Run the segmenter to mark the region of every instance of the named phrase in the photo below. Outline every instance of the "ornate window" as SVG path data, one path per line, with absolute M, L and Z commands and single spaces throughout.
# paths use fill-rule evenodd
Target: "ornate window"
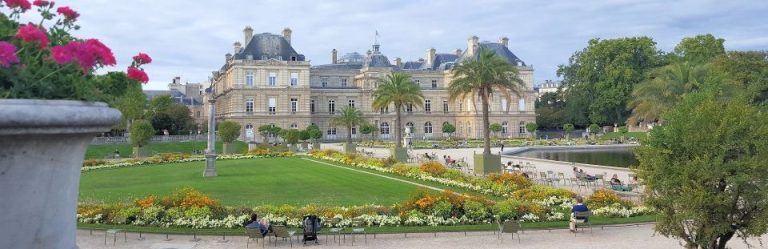
M 298 98 L 292 98 L 290 99 L 291 111 L 292 113 L 296 113 L 298 108 Z
M 502 135 L 506 135 L 508 132 L 508 122 L 504 121 L 506 122 L 502 122 L 502 132 L 501 130 Z
M 293 86 L 298 86 L 299 82 L 299 78 L 298 73 L 291 73 L 290 76 L 290 85 Z
M 519 134 L 525 134 L 526 132 L 526 127 L 525 127 L 526 125 L 524 121 L 520 121 L 522 122 L 519 122 Z
M 380 134 L 385 135 L 389 135 L 390 133 L 390 127 L 388 123 L 386 122 L 382 122 L 380 125 Z
M 426 122 L 424 126 L 424 133 L 427 134 L 432 134 L 433 128 L 431 122 Z
M 335 100 L 329 100 L 328 102 L 328 106 L 329 114 L 335 114 Z
M 252 87 L 254 82 L 253 80 L 254 75 L 252 71 L 247 71 L 245 77 L 245 85 L 251 87 Z
M 274 97 L 269 97 L 268 102 L 268 111 L 270 115 L 275 115 L 276 113 L 276 98 Z
M 268 77 L 268 85 L 271 86 L 276 86 L 276 81 L 277 73 L 275 72 L 269 72 Z
M 424 103 L 424 108 L 426 113 L 431 113 L 431 100 L 427 99 L 426 99 Z
M 254 101 L 253 97 L 248 97 L 245 102 L 245 112 L 248 113 L 252 113 L 253 111 L 253 107 Z

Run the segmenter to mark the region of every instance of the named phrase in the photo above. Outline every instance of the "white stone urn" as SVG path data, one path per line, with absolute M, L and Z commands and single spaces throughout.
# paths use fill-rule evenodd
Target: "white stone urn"
M 110 130 L 111 126 L 119 122 L 122 113 L 102 103 L 56 100 L 0 99 L 0 248 L 51 249 L 69 249 L 76 248 L 76 215 L 81 169 L 86 149 L 96 134 Z

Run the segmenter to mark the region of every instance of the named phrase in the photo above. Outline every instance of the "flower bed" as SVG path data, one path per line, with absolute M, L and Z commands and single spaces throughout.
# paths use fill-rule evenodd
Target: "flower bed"
M 207 159 L 203 156 L 191 156 L 187 154 L 177 153 L 164 153 L 143 159 L 129 159 L 117 161 L 101 160 L 85 160 L 81 171 L 84 172 L 100 169 L 125 167 L 158 164 L 164 164 L 205 161 Z M 265 153 L 238 155 L 218 155 L 216 160 L 227 160 L 248 159 L 277 157 L 290 157 L 295 155 L 291 152 L 274 152 L 272 153 Z

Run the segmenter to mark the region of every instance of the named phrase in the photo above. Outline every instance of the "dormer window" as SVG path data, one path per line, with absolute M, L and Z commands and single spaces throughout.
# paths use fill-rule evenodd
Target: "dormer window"
M 250 55 L 246 55 L 246 59 L 249 60 L 253 60 L 253 56 L 249 54 Z
M 269 58 L 265 55 L 262 55 L 262 60 L 266 60 Z

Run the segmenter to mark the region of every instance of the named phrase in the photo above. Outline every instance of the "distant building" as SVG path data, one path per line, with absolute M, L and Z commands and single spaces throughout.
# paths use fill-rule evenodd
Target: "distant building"
M 561 85 L 561 81 L 546 80 L 546 81 L 541 83 L 535 88 L 536 94 L 537 99 L 540 99 L 541 96 L 546 93 L 553 93 L 557 92 Z
M 490 122 L 502 124 L 502 137 L 527 137 L 525 123 L 535 122 L 533 82 L 533 69 L 508 49 L 508 38 L 503 37 L 497 42 L 480 42 L 476 35 L 467 39 L 467 50 L 458 49 L 449 53 L 438 53 L 432 48 L 426 49 L 426 59 L 405 62 L 396 57 L 393 64 L 382 51 L 381 45 L 376 43 L 364 54 L 352 52 L 339 57 L 336 49 L 331 50 L 331 64 L 311 66 L 304 55 L 298 53 L 291 44 L 291 29 L 285 28 L 281 35 L 268 33 L 254 34 L 250 26 L 244 29 L 244 43 L 234 42 L 232 53 L 226 54 L 224 65 L 212 74 L 211 82 L 217 96 L 216 105 L 216 119 L 239 122 L 244 128 L 241 139 L 248 141 L 259 139 L 255 129 L 262 125 L 274 125 L 284 128 L 302 129 L 311 124 L 317 124 L 323 132 L 325 140 L 339 140 L 346 137 L 346 129 L 330 125 L 330 119 L 346 106 L 352 106 L 362 111 L 366 120 L 378 128 L 376 138 L 393 139 L 396 127 L 394 106 L 381 109 L 372 109 L 373 91 L 378 87 L 378 80 L 393 71 L 405 72 L 411 75 L 414 82 L 420 86 L 426 99 L 423 107 L 406 106 L 402 113 L 403 125 L 410 128 L 415 138 L 440 138 L 448 135 L 441 132 L 443 123 L 453 124 L 456 128 L 455 137 L 482 138 L 482 115 L 479 100 L 473 103 L 472 99 L 449 100 L 448 89 L 453 77 L 450 70 L 461 61 L 477 59 L 480 49 L 490 49 L 516 67 L 525 85 L 520 97 L 514 96 L 509 100 L 498 95 L 492 96 L 490 108 Z M 353 127 L 351 137 L 357 137 L 357 127 Z
M 186 83 L 182 84 L 180 77 L 176 76 L 168 86 L 168 90 L 145 90 L 143 91 L 148 101 L 158 96 L 171 96 L 175 101 L 188 107 L 190 111 L 190 114 L 196 124 L 201 124 L 206 123 L 203 106 L 203 100 L 204 86 L 200 83 Z

